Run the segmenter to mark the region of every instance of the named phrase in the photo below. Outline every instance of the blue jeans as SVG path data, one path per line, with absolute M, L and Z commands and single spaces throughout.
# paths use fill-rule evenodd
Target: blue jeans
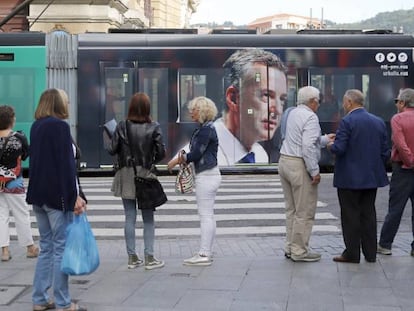
M 410 199 L 412 207 L 412 219 L 413 241 L 414 239 L 414 208 L 413 204 L 414 200 L 414 170 L 410 169 L 403 169 L 400 164 L 393 163 L 392 168 L 393 169 L 389 191 L 389 208 L 382 227 L 380 236 L 379 245 L 390 250 L 392 248 L 392 244 L 397 233 L 405 207 L 409 199 Z M 414 251 L 414 240 L 411 245 Z
M 72 222 L 73 216 L 73 212 L 68 211 L 64 212 L 63 211 L 50 208 L 45 205 L 41 206 L 34 205 L 33 208 L 37 221 L 38 228 L 40 236 L 40 251 L 34 275 L 32 299 L 34 305 L 42 305 L 51 300 L 47 291 L 53 286 L 54 300 L 57 308 L 65 308 L 70 306 L 71 302 L 71 298 L 69 292 L 68 279 L 68 275 L 61 271 L 61 263 L 66 241 L 66 228 Z
M 136 239 L 135 230 L 137 213 L 136 200 L 128 199 L 122 199 L 125 214 L 125 218 L 124 233 L 126 245 L 127 255 L 136 255 Z M 143 222 L 144 255 L 154 255 L 154 238 L 155 234 L 154 217 L 154 211 L 147 209 L 142 209 L 141 211 Z

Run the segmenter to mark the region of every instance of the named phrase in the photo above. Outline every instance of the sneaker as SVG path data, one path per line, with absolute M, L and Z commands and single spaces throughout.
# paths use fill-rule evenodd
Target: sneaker
M 203 256 L 199 254 L 197 254 L 192 257 L 184 260 L 183 264 L 186 265 L 191 265 L 204 266 L 208 266 L 212 264 L 212 259 L 208 256 Z
M 295 262 L 315 262 L 320 260 L 321 258 L 321 254 L 315 253 L 309 253 L 309 252 L 301 256 L 291 255 L 291 259 Z
M 136 254 L 132 255 L 129 255 L 128 258 L 128 269 L 133 269 L 137 267 L 143 263 L 143 259 L 142 261 Z
M 382 247 L 378 244 L 377 247 L 377 253 L 385 255 L 392 255 L 392 253 L 391 249 L 386 248 Z
M 153 255 L 146 255 L 145 258 L 145 268 L 146 270 L 150 270 L 164 267 L 165 264 L 164 261 L 156 259 Z

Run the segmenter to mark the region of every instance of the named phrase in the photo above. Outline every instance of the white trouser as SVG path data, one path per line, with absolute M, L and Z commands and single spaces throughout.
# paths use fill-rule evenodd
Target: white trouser
M 212 248 L 216 231 L 216 222 L 214 218 L 214 205 L 216 194 L 221 182 L 221 175 L 218 167 L 196 174 L 196 197 L 198 212 L 200 219 L 200 226 L 201 234 L 199 255 L 212 256 Z
M 10 212 L 14 215 L 16 230 L 20 246 L 28 246 L 33 244 L 33 240 L 31 232 L 31 225 L 29 207 L 25 200 L 26 194 L 0 193 L 0 247 L 9 246 L 10 240 L 9 224 L 10 220 Z

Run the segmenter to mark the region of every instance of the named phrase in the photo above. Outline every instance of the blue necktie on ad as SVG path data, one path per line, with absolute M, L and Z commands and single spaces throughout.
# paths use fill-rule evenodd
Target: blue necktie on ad
M 246 154 L 243 158 L 238 161 L 240 163 L 255 163 L 255 156 L 254 152 L 250 152 Z

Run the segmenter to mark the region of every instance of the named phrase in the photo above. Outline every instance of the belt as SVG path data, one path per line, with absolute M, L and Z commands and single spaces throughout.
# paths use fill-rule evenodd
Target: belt
M 295 159 L 302 159 L 302 157 L 288 155 L 282 154 L 279 156 L 283 157 Z

